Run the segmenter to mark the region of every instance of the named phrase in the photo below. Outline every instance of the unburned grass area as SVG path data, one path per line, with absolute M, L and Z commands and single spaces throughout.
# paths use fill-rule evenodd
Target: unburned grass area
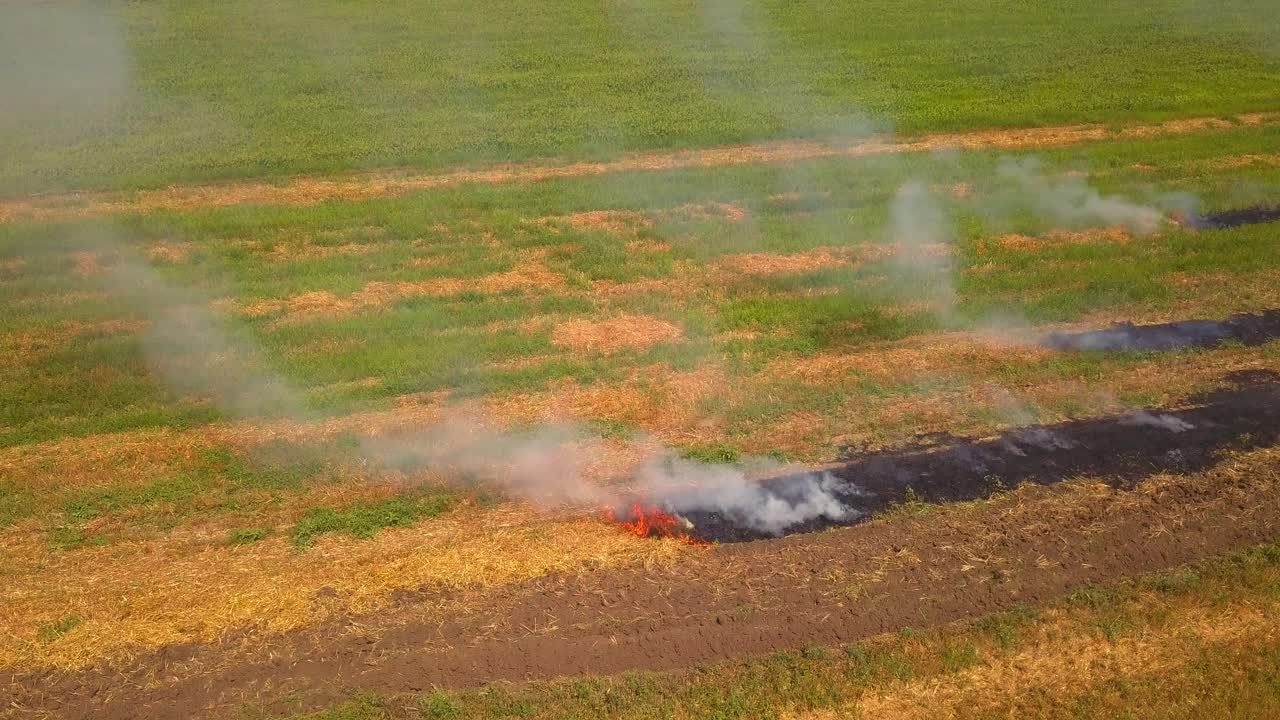
M 241 346 L 261 346 L 265 372 L 297 386 L 302 404 L 322 416 L 390 408 L 402 397 L 425 393 L 496 398 L 570 385 L 616 387 L 639 367 L 667 361 L 678 370 L 719 360 L 733 377 L 800 353 L 857 351 L 958 326 L 1012 325 L 1016 330 L 1058 321 L 1207 317 L 1275 305 L 1276 237 L 1268 225 L 1199 232 L 1165 224 L 1152 236 L 1087 225 L 1070 234 L 1026 208 L 993 219 L 981 198 L 1001 193 L 1000 155 L 971 151 L 950 156 L 812 160 L 786 166 L 758 165 L 627 174 L 618 178 L 566 178 L 525 185 L 443 188 L 419 195 L 299 207 L 210 208 L 122 217 L 114 223 L 74 222 L 0 226 L 0 256 L 21 260 L 0 279 L 0 297 L 22 310 L 0 320 L 0 339 L 19 359 L 0 373 L 0 445 L 156 427 L 193 427 L 228 417 L 214 397 L 171 387 L 155 378 L 155 308 L 111 279 L 123 256 L 135 256 L 159 279 L 210 310 Z M 1087 146 L 1090 185 L 1140 201 L 1158 192 L 1192 192 L 1220 205 L 1247 179 L 1260 189 L 1280 181 L 1272 167 L 1206 167 L 1212 157 L 1249 155 L 1275 143 L 1274 127 L 1241 125 L 1214 132 L 1197 144 L 1182 136 L 1115 140 Z M 934 251 L 935 270 L 903 279 L 884 209 L 898 185 L 919 176 L 932 178 L 957 222 L 955 242 Z M 627 318 L 672 329 L 651 345 L 566 341 Z M 1080 153 L 1047 151 L 1038 171 L 1051 181 L 1081 167 Z M 950 197 L 946 189 L 973 179 L 967 198 Z M 1133 167 L 1138 157 L 1160 169 L 1155 175 Z M 89 274 L 77 270 L 86 256 L 93 258 Z
M 718 718 L 953 717 L 1113 718 L 1142 707 L 1141 718 L 1190 718 L 1202 715 L 1265 719 L 1280 711 L 1280 639 L 1273 628 L 1280 604 L 1280 547 L 1265 545 L 1110 586 L 1087 588 L 1042 607 L 1022 606 L 977 620 L 929 630 L 907 629 L 852 645 L 821 647 L 719 663 L 684 672 L 588 676 L 544 683 L 491 685 L 477 690 L 435 690 L 415 695 L 365 696 L 331 710 L 289 717 L 313 720 L 365 720 L 408 717 L 455 718 Z
M 838 9 L 777 1 L 708 13 L 668 0 L 643 5 L 605 6 L 574 0 L 536 6 L 523 2 L 492 9 L 454 1 L 438 4 L 428 14 L 403 1 L 360 10 L 329 0 L 316 3 L 107 3 L 82 16 L 67 11 L 14 17 L 12 43 L 52 34 L 51 48 L 61 47 L 55 30 L 80 22 L 95 27 L 95 43 L 79 49 L 94 74 L 93 91 L 62 97 L 77 81 L 57 74 L 12 116 L 0 152 L 12 160 L 0 178 L 0 188 L 11 193 L 63 188 L 160 186 L 171 182 L 413 164 L 426 165 L 548 156 L 592 157 L 624 150 L 735 143 L 769 138 L 850 133 L 870 126 L 915 130 L 1029 125 L 1270 109 L 1276 68 L 1266 52 L 1275 8 L 1257 0 L 1232 0 L 1202 12 L 1176 1 L 1113 4 L 1102 10 L 1076 1 L 1051 6 L 999 4 L 977 8 L 873 0 Z M 15 69 L 20 76 L 45 71 L 37 45 Z

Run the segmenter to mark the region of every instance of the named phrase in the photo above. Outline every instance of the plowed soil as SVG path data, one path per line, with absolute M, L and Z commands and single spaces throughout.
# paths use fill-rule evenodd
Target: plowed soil
M 1083 585 L 1168 567 L 1214 553 L 1276 538 L 1280 512 L 1280 451 L 1255 432 L 1276 427 L 1265 422 L 1224 443 L 1222 433 L 1166 432 L 1181 439 L 1183 456 L 1200 459 L 1186 466 L 1137 461 L 1096 467 L 1096 478 L 1039 486 L 1035 471 L 1023 477 L 1033 483 L 980 502 L 915 508 L 855 527 L 690 551 L 683 562 L 657 569 L 604 569 L 528 581 L 496 596 L 466 597 L 428 588 L 402 595 L 391 609 L 254 643 L 230 636 L 218 644 L 172 647 L 90 670 L 0 675 L 13 715 L 71 718 L 147 718 L 233 717 L 245 701 L 272 711 L 316 707 L 363 690 L 391 692 L 626 670 L 679 668 L 745 654 L 845 642 L 908 626 L 920 627 L 981 615 L 1020 603 L 1046 600 Z M 1254 417 L 1277 398 L 1277 377 L 1266 372 L 1227 377 L 1222 392 L 1195 401 L 1221 414 L 1197 419 L 1208 425 L 1235 415 Z M 1052 454 L 1037 459 L 1034 465 L 1053 476 Z

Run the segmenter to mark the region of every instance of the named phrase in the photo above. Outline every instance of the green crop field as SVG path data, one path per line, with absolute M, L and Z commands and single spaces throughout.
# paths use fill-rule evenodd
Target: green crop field
M 180 2 L 17 3 L 0 14 L 0 444 L 0 659 L 1 717 L 453 718 L 470 717 L 1166 717 L 1271 718 L 1277 708 L 1277 437 L 1269 399 L 1280 385 L 1280 3 L 1251 0 L 1090 3 L 771 2 L 744 0 L 512 3 Z M 807 504 L 771 496 L 801 518 L 747 545 L 703 534 L 699 512 L 759 530 L 758 479 L 823 467 L 865 472 L 906 459 L 895 492 L 830 521 Z M 1064 352 L 1043 341 L 1046 334 L 1243 315 L 1260 330 L 1186 347 Z M 635 495 L 684 523 L 638 531 L 610 514 Z M 1055 435 L 1097 426 L 1151 440 L 1084 449 Z M 930 475 L 918 457 L 955 457 L 971 464 Z M 702 492 L 707 508 L 676 507 L 672 487 Z M 1204 222 L 1237 210 L 1245 222 Z
M 597 155 L 642 148 L 673 148 L 892 129 L 904 132 L 1168 118 L 1273 109 L 1279 9 L 1267 0 L 1227 0 L 1213 4 L 1173 0 L 1099 7 L 1090 2 L 947 4 L 921 0 L 832 3 L 512 2 L 479 7 L 469 2 L 385 2 L 376 9 L 343 1 L 273 2 L 91 4 L 86 17 L 6 22 L 5 44 L 25 50 L 7 70 L 6 82 L 39 84 L 47 77 L 77 112 L 50 117 L 49 102 L 32 102 L 5 110 L 0 189 L 10 192 L 92 187 L 147 187 L 170 182 L 385 167 Z M 58 42 L 36 44 L 41 24 Z M 108 98 L 94 84 L 119 89 Z M 76 30 L 93 40 L 77 43 Z

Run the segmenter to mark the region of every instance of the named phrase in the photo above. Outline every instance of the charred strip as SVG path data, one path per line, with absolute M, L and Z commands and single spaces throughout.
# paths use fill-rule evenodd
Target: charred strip
M 1200 215 L 1193 215 L 1187 219 L 1186 224 L 1193 229 L 1227 229 L 1246 225 L 1261 224 L 1280 221 L 1280 206 L 1259 207 L 1236 209 Z
M 1194 347 L 1213 347 L 1228 341 L 1239 342 L 1247 346 L 1262 345 L 1280 336 L 1280 310 L 1268 310 L 1253 314 L 1236 314 L 1222 321 L 1202 320 L 1190 320 L 1148 325 L 1121 323 L 1106 329 L 1077 333 L 1052 333 L 1040 340 L 1043 346 L 1060 351 L 1160 351 Z
M 788 527 L 780 534 L 787 535 L 855 524 L 908 499 L 938 504 L 979 499 L 1026 482 L 1048 486 L 1080 475 L 1101 478 L 1116 488 L 1132 489 L 1144 478 L 1163 472 L 1198 472 L 1218 463 L 1222 450 L 1272 446 L 1280 433 L 1280 375 L 1267 371 L 1248 371 L 1227 376 L 1228 386 L 1211 393 L 1187 399 L 1190 407 L 1168 411 L 1156 409 L 1012 430 L 993 439 L 947 438 L 933 445 L 856 455 L 828 473 L 835 480 L 829 489 L 851 510 L 843 520 L 820 517 Z M 682 507 L 682 498 L 676 495 L 661 504 L 690 523 L 693 537 L 725 543 L 772 538 L 726 514 Z M 797 474 L 761 481 L 766 492 L 783 499 L 812 484 L 812 474 Z

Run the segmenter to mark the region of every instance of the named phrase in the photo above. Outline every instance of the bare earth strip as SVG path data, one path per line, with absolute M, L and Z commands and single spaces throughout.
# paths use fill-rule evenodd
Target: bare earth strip
M 880 135 L 840 144 L 801 140 L 689 150 L 631 153 L 613 161 L 560 164 L 533 163 L 504 165 L 482 169 L 462 169 L 430 174 L 388 171 L 327 177 L 293 177 L 275 183 L 256 181 L 202 185 L 180 185 L 131 193 L 83 193 L 39 195 L 0 201 L 0 222 L 251 204 L 302 205 L 337 199 L 350 200 L 386 196 L 466 184 L 524 182 L 631 171 L 651 171 L 757 163 L 777 163 L 827 157 L 852 157 L 949 149 L 1019 149 L 1070 145 L 1084 142 L 1194 133 L 1274 123 L 1280 118 L 1280 112 L 1245 114 L 1233 118 L 1203 117 L 1116 128 L 1095 124 L 1007 129 L 990 129 L 951 133 L 926 134 L 908 138 Z

